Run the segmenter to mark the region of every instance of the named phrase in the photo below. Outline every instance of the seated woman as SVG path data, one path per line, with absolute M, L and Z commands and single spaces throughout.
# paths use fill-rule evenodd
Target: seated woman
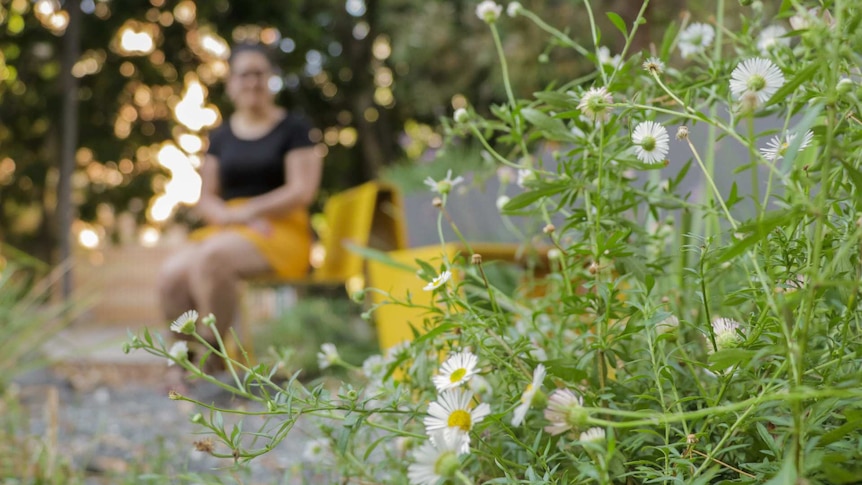
M 230 326 L 236 314 L 238 301 L 237 284 L 240 279 L 263 274 L 274 274 L 286 277 L 301 277 L 307 273 L 311 238 L 308 209 L 316 195 L 321 178 L 322 160 L 316 153 L 309 137 L 310 125 L 302 118 L 276 105 L 268 81 L 273 72 L 273 66 L 264 50 L 258 46 L 242 45 L 234 48 L 229 61 L 230 71 L 226 88 L 235 110 L 210 136 L 208 151 L 201 170 L 202 192 L 196 210 L 208 225 L 190 235 L 191 243 L 170 257 L 162 268 L 159 291 L 164 315 L 170 321 L 189 309 L 196 309 L 202 317 L 212 312 L 223 335 Z M 208 341 L 215 342 L 209 329 L 198 324 L 198 330 Z

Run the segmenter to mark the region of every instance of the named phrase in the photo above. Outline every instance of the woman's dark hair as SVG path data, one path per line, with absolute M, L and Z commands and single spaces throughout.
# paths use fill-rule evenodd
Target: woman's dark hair
M 261 44 L 247 43 L 242 43 L 232 46 L 230 55 L 228 59 L 228 64 L 232 66 L 237 56 L 244 53 L 257 53 L 263 56 L 267 60 L 271 67 L 275 68 L 276 66 L 272 58 L 270 50 Z

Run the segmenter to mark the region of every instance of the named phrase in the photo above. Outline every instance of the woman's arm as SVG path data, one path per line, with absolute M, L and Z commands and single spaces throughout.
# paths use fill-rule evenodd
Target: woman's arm
M 230 223 L 230 213 L 225 203 L 220 195 L 219 162 L 218 158 L 212 155 L 207 155 L 201 168 L 201 178 L 202 182 L 200 199 L 194 210 L 209 224 L 214 225 L 224 225 Z
M 322 158 L 316 154 L 314 147 L 304 147 L 289 151 L 285 156 L 285 164 L 286 184 L 265 194 L 249 199 L 247 203 L 237 209 L 235 222 L 245 223 L 262 217 L 283 215 L 297 208 L 308 207 L 314 200 L 320 184 L 322 172 Z

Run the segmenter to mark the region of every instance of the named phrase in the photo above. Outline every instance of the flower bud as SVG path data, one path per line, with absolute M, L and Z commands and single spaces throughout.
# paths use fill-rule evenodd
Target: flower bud
M 689 135 L 689 129 L 687 126 L 681 125 L 683 126 L 679 126 L 676 135 L 676 139 L 680 141 L 683 141 L 688 139 Z
M 562 253 L 559 249 L 555 248 L 550 248 L 547 253 L 547 256 L 549 260 L 558 260 L 562 258 Z
M 434 466 L 434 470 L 440 477 L 447 478 L 452 478 L 460 468 L 460 462 L 455 451 L 446 451 L 438 458 Z
M 503 7 L 492 0 L 483 0 L 476 8 L 476 14 L 478 18 L 489 24 L 495 23 L 501 14 Z
M 498 210 L 502 211 L 507 203 L 510 201 L 510 197 L 503 195 L 502 195 L 497 198 L 496 202 L 496 206 Z
M 201 413 L 197 413 L 192 416 L 191 421 L 192 423 L 201 424 L 203 421 L 203 417 Z
M 513 1 L 508 4 L 506 10 L 508 16 L 514 18 L 523 10 L 523 6 L 518 1 Z
M 845 95 L 851 91 L 853 87 L 853 83 L 850 79 L 845 77 L 839 80 L 837 84 L 836 88 L 840 96 L 841 95 Z
M 435 207 L 439 208 L 443 206 L 443 202 L 441 198 L 439 197 L 434 197 L 432 200 L 432 205 Z
M 363 288 L 363 290 L 358 290 L 352 293 L 351 298 L 354 302 L 361 303 L 363 302 L 366 296 L 366 292 Z
M 481 264 L 482 262 L 482 258 L 481 254 L 477 253 L 474 253 L 471 257 L 471 263 L 475 265 Z
M 216 323 L 216 317 L 211 313 L 202 319 L 202 323 L 206 325 L 211 327 L 215 327 Z
M 453 117 L 456 123 L 466 123 L 470 120 L 470 116 L 468 112 L 465 108 L 459 108 L 455 110 Z
M 550 234 L 554 233 L 556 228 L 555 227 L 554 225 L 549 223 L 545 227 L 544 225 L 543 232 L 546 234 Z

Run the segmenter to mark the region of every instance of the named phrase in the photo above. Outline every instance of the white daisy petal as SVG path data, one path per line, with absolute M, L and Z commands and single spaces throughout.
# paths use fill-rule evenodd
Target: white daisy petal
M 511 424 L 514 426 L 519 426 L 523 423 L 527 413 L 531 406 L 535 396 L 540 389 L 546 375 L 546 370 L 543 364 L 538 364 L 534 371 L 532 381 L 527 386 L 521 397 L 521 402 L 518 407 L 514 410 Z
M 757 105 L 762 105 L 784 84 L 785 80 L 783 73 L 772 61 L 764 58 L 751 58 L 741 62 L 734 70 L 731 75 L 730 87 L 734 100 L 742 100 L 747 94 L 756 97 Z
M 581 98 L 578 105 L 578 109 L 590 120 L 595 121 L 607 122 L 610 118 L 610 114 L 612 109 L 609 105 L 613 102 L 613 97 L 604 86 L 597 88 L 593 87 L 588 90 Z
M 784 156 L 796 137 L 797 133 L 786 131 L 782 137 L 776 136 L 772 137 L 767 143 L 767 147 L 759 149 L 764 158 L 771 161 L 777 161 L 784 157 Z M 809 129 L 804 135 L 802 140 L 797 151 L 801 151 L 809 146 L 813 139 L 813 132 Z
M 767 27 L 762 30 L 758 38 L 757 47 L 761 54 L 768 55 L 772 49 L 781 46 L 790 46 L 790 38 L 783 37 L 788 31 L 783 27 L 779 25 L 773 25 Z
M 429 403 L 428 415 L 423 421 L 428 433 L 449 428 L 457 428 L 466 433 L 473 429 L 474 425 L 480 422 L 490 414 L 490 406 L 486 403 L 482 403 L 474 408 L 469 407 L 474 393 L 456 388 L 444 391 L 439 394 L 437 401 Z M 462 447 L 463 452 L 469 452 L 469 439 L 466 439 Z
M 707 47 L 711 45 L 715 36 L 715 32 L 713 27 L 707 24 L 701 23 L 693 23 L 680 33 L 678 40 L 678 46 L 682 57 L 687 58 L 693 54 L 703 52 Z
M 662 163 L 664 161 L 669 149 L 669 136 L 667 131 L 661 124 L 651 121 L 640 122 L 636 127 L 632 135 L 632 140 L 636 147 L 636 156 L 642 161 L 648 164 Z
M 741 341 L 740 330 L 741 325 L 740 323 L 728 318 L 716 318 L 712 323 L 712 327 L 715 338 L 717 349 L 720 350 L 731 348 L 736 346 Z
M 463 453 L 464 443 L 468 439 L 465 433 L 456 429 L 437 430 L 430 434 L 430 439 L 413 452 L 414 463 L 408 465 L 408 478 L 411 485 L 435 485 L 442 479 L 450 478 L 460 466 L 459 455 Z
M 581 421 L 585 420 L 586 414 L 578 411 L 583 407 L 583 399 L 568 389 L 557 389 L 548 396 L 548 405 L 544 412 L 544 416 L 551 424 L 544 427 L 545 431 L 553 435 L 558 435 L 581 425 Z
M 466 351 L 457 353 L 449 357 L 442 365 L 438 374 L 431 379 L 439 392 L 449 389 L 457 387 L 469 381 L 471 377 L 477 373 L 478 357 L 470 352 Z
M 174 332 L 189 335 L 195 332 L 196 323 L 199 317 L 198 311 L 190 310 L 185 312 L 170 324 L 170 330 Z
M 448 269 L 436 277 L 429 283 L 422 288 L 426 291 L 431 291 L 436 289 L 444 285 L 451 277 L 451 273 Z

